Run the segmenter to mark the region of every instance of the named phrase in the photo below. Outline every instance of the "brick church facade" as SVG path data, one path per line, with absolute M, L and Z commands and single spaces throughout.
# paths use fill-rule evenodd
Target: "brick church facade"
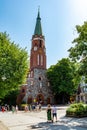
M 33 34 L 31 42 L 30 60 L 30 68 L 27 78 L 26 84 L 22 86 L 22 88 L 20 94 L 17 99 L 18 104 L 21 100 L 22 100 L 29 104 L 35 102 L 41 102 L 42 104 L 46 104 L 51 103 L 51 105 L 54 101 L 53 93 L 52 92 L 51 87 L 48 80 L 46 76 L 46 62 L 47 64 L 46 57 L 46 51 L 45 42 L 45 38 L 42 32 L 41 20 L 40 16 L 40 12 L 38 11 L 37 19 L 36 20 L 36 24 L 34 32 L 34 36 Z

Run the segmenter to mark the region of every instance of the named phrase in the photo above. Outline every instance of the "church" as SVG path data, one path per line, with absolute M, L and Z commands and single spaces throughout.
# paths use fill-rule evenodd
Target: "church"
M 22 102 L 20 101 L 24 101 L 29 104 L 30 104 L 34 102 L 37 102 L 43 104 L 50 104 L 48 103 L 52 104 L 54 102 L 54 98 L 53 93 L 51 89 L 51 87 L 46 75 L 46 71 L 47 71 L 46 67 L 47 61 L 45 42 L 45 38 L 42 32 L 41 20 L 40 16 L 40 12 L 38 9 L 38 13 L 37 15 L 35 28 L 34 33 L 32 36 L 31 42 L 30 59 L 30 67 L 29 72 L 27 76 L 26 84 L 23 85 L 21 89 L 20 93 L 17 99 L 17 103 Z

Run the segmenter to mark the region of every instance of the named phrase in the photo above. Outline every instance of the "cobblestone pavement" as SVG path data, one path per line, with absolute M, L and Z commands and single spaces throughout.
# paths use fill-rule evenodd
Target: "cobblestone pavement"
M 65 112 L 67 107 L 58 107 L 57 113 L 58 117 L 58 121 L 53 123 L 47 123 L 47 121 L 46 110 L 42 110 L 41 112 L 26 112 L 20 111 L 16 114 L 17 113 L 12 114 L 12 112 L 6 112 L 4 113 L 0 112 L 0 121 L 2 121 L 5 125 L 6 126 L 10 129 L 9 130 L 87 130 L 87 118 L 73 118 L 65 117 Z M 0 127 L 0 130 L 6 130 L 8 129 L 1 129 Z

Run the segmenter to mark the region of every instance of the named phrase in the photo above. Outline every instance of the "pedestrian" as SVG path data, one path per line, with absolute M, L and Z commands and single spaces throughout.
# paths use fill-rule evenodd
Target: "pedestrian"
M 15 109 L 17 114 L 18 110 L 18 106 L 16 104 L 16 108 Z
M 28 106 L 26 104 L 25 108 L 25 112 L 29 111 L 28 110 Z
M 5 108 L 6 107 L 2 106 L 2 112 L 5 112 Z
M 29 111 L 32 111 L 32 108 L 30 103 L 28 107 Z
M 57 109 L 55 105 L 54 105 L 52 109 L 52 113 L 53 123 L 54 121 L 54 116 L 56 119 L 56 123 L 57 121 Z
M 39 111 L 41 111 L 41 104 L 39 102 Z
M 51 110 L 52 112 L 51 106 L 52 105 L 48 104 L 47 109 L 47 122 L 52 122 L 52 115 Z
M 12 106 L 12 111 L 13 115 L 15 111 L 15 107 L 13 106 Z

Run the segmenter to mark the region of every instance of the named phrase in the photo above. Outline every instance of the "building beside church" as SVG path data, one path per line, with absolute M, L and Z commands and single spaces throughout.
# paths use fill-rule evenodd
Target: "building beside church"
M 36 24 L 34 32 L 34 36 L 33 34 L 31 42 L 30 60 L 30 68 L 27 78 L 26 84 L 22 86 L 21 92 L 19 98 L 20 102 L 22 100 L 29 104 L 35 102 L 39 102 L 43 104 L 53 103 L 54 101 L 54 99 L 50 84 L 46 76 L 46 66 L 47 62 L 46 59 L 47 59 L 46 55 L 45 38 L 42 32 L 42 30 L 40 14 L 39 9 L 38 11 L 38 16 L 37 14 Z

